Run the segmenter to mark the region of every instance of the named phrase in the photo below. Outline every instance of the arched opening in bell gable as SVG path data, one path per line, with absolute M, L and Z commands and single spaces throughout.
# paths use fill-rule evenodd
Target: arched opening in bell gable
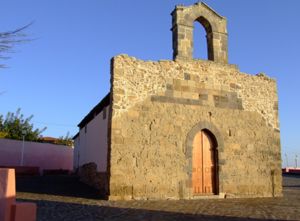
M 202 25 L 198 22 L 196 21 L 194 22 L 193 39 L 193 58 L 196 59 L 200 59 L 204 60 L 208 59 L 207 49 L 206 36 L 206 32 Z
M 207 19 L 206 19 L 202 16 L 198 17 L 194 22 L 193 28 L 194 26 L 193 35 L 193 58 L 196 59 L 202 59 L 213 60 L 214 56 L 213 55 L 213 50 L 212 33 L 212 29 L 210 24 Z

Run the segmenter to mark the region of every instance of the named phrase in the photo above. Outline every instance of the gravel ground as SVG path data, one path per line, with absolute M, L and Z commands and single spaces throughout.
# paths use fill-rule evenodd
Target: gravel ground
M 112 202 L 104 200 L 100 193 L 79 182 L 77 177 L 71 176 L 22 177 L 17 179 L 17 200 L 34 202 L 38 204 L 37 221 L 85 221 L 108 220 L 123 220 L 121 221 L 134 220 L 172 221 L 179 220 L 204 220 L 208 221 L 215 220 L 231 220 L 235 221 L 252 220 L 300 220 L 300 175 L 285 175 L 283 181 L 284 193 L 284 197 L 280 198 L 231 199 L 182 200 L 148 201 L 122 201 Z

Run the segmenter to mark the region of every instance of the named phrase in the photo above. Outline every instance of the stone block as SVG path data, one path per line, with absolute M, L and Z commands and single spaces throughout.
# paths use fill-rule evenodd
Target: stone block
M 189 93 L 189 98 L 193 100 L 198 100 L 199 98 L 199 94 L 197 93 Z
M 278 101 L 275 101 L 274 104 L 273 108 L 274 110 L 278 110 L 279 109 L 278 106 Z
M 169 97 L 173 97 L 173 90 L 166 90 L 165 92 L 165 96 Z
M 192 89 L 188 86 L 181 86 L 181 91 L 184 92 L 190 92 L 191 90 Z
M 208 94 L 198 94 L 198 98 L 201 100 L 208 100 Z
M 191 93 L 182 91 L 181 94 L 180 98 L 181 97 L 182 98 L 191 99 Z
M 124 142 L 124 138 L 121 136 L 114 136 L 112 139 L 113 142 L 117 144 L 123 144 Z
M 167 90 L 173 90 L 173 85 L 171 84 L 167 84 L 166 87 Z
M 130 110 L 127 112 L 128 116 L 128 117 L 133 118 L 138 118 L 139 116 L 139 112 L 135 110 Z
M 238 84 L 234 83 L 230 83 L 230 87 L 234 89 L 241 89 L 241 86 Z
M 120 88 L 115 88 L 114 91 L 115 94 L 124 95 L 125 94 L 125 90 Z
M 182 95 L 181 91 L 173 91 L 173 96 L 177 98 L 180 98 Z
M 122 135 L 121 130 L 119 129 L 113 129 L 112 132 L 114 135 L 118 135 L 118 136 Z
M 184 73 L 184 79 L 186 80 L 190 80 L 191 78 L 190 74 L 186 73 Z

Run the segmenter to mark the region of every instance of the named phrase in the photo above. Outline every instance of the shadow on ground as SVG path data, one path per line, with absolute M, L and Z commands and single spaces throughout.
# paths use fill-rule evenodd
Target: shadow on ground
M 96 221 L 100 220 L 115 221 L 119 220 L 126 221 L 153 221 L 174 221 L 178 220 L 183 221 L 214 221 L 218 220 L 229 221 L 244 221 L 248 220 L 253 221 L 261 221 L 266 219 L 245 218 L 241 217 L 224 216 L 214 215 L 190 214 L 154 210 L 150 210 L 131 208 L 122 208 L 107 206 L 86 205 L 80 204 L 48 201 L 30 200 L 22 200 L 20 201 L 33 202 L 37 203 L 38 208 L 37 215 L 37 220 L 58 221 Z
M 16 180 L 16 188 L 17 192 L 23 192 L 54 195 L 61 196 L 77 197 L 91 199 L 108 199 L 105 195 L 99 191 L 92 188 L 87 185 L 80 182 L 78 176 L 72 175 L 48 175 L 44 176 L 18 176 Z M 289 183 L 283 182 L 283 187 L 287 187 L 296 188 L 300 187 L 298 180 L 300 179 L 300 175 L 295 175 L 283 174 L 283 178 L 289 178 Z
M 283 220 L 278 217 L 288 220 L 299 220 L 300 202 L 299 192 L 300 190 L 300 175 L 283 175 L 284 198 L 242 199 L 185 201 L 124 201 L 116 202 L 100 200 L 103 199 L 99 192 L 80 182 L 78 177 L 66 175 L 48 175 L 50 176 L 32 177 L 17 177 L 17 201 L 34 202 L 38 205 L 37 216 L 37 221 L 87 221 L 108 220 L 112 221 L 119 220 L 125 221 L 130 220 L 161 221 L 191 220 L 208 221 L 216 220 L 235 221 Z M 258 218 L 248 218 L 250 217 L 260 217 Z
M 62 196 L 77 197 L 91 199 L 105 199 L 105 196 L 99 191 L 92 188 L 87 185 L 80 182 L 78 176 L 64 175 L 49 175 L 45 176 L 20 176 L 16 178 L 16 188 L 17 192 L 23 192 L 43 194 Z
M 283 176 L 283 187 L 296 188 L 300 188 L 299 182 L 300 178 L 300 174 L 285 174 L 281 175 Z M 290 182 L 286 182 L 287 178 L 289 181 Z

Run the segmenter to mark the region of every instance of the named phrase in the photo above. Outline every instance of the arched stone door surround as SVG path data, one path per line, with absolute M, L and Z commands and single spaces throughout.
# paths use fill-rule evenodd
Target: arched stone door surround
M 220 178 L 219 169 L 219 152 L 223 152 L 223 140 L 219 131 L 214 125 L 209 122 L 204 121 L 196 124 L 189 132 L 187 137 L 186 146 L 187 169 L 188 177 L 189 184 L 190 182 L 189 188 L 191 188 L 191 194 L 195 195 L 219 194 L 220 190 L 219 185 L 219 176 Z M 213 165 L 213 185 L 211 190 L 207 189 L 205 191 L 205 185 L 197 191 L 195 188 L 198 185 L 194 182 L 197 177 L 197 174 L 195 178 L 196 167 L 195 169 L 195 155 L 193 164 L 193 152 L 197 154 L 197 149 L 195 152 L 195 142 L 201 142 L 200 135 L 203 139 L 203 134 L 205 135 L 205 139 L 209 139 L 213 153 L 212 159 Z M 205 157 L 212 157 L 210 156 L 202 156 Z M 199 173 L 198 176 L 199 179 Z M 199 154 L 199 149 L 198 152 Z M 199 169 L 202 170 L 204 169 Z M 203 182 L 203 177 L 202 180 Z

